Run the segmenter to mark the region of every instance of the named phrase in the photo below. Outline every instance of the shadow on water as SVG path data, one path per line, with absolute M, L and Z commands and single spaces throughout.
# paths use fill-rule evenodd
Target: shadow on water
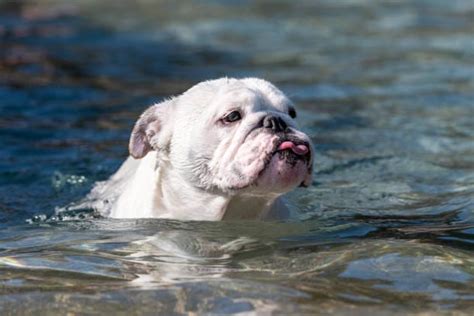
M 159 313 L 163 314 L 210 313 L 237 313 L 328 314 L 471 312 L 474 302 L 474 259 L 472 251 L 474 228 L 474 154 L 472 120 L 474 76 L 472 70 L 472 5 L 471 1 L 392 3 L 366 0 L 359 2 L 277 2 L 259 1 L 248 3 L 203 1 L 200 5 L 138 2 L 102 3 L 53 1 L 46 3 L 0 1 L 0 307 L 1 314 L 65 313 Z M 107 178 L 125 158 L 130 127 L 146 105 L 182 91 L 200 80 L 222 76 L 260 75 L 276 83 L 298 103 L 298 120 L 312 138 L 317 151 L 314 184 L 306 190 L 297 190 L 287 196 L 298 217 L 286 222 L 184 222 L 152 219 L 118 220 L 103 218 L 88 209 L 55 216 L 54 209 L 83 197 L 95 181 Z

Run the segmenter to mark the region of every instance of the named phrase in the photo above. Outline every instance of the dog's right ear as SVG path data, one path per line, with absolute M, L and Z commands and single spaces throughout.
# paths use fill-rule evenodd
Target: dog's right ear
M 165 145 L 162 139 L 166 139 L 165 135 L 163 135 L 164 123 L 170 118 L 167 118 L 171 101 L 166 101 L 159 104 L 155 104 L 144 111 L 136 123 L 132 131 L 129 143 L 129 152 L 131 156 L 137 159 L 142 158 L 151 150 L 158 150 Z

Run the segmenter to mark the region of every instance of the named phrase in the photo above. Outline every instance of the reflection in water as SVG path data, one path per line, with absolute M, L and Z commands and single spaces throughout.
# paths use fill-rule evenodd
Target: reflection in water
M 322 221 L 291 223 L 182 223 L 158 220 L 114 221 L 97 219 L 93 221 L 66 222 L 19 228 L 2 233 L 4 252 L 0 261 L 5 272 L 0 281 L 4 286 L 2 293 L 6 298 L 22 301 L 36 298 L 29 295 L 18 297 L 19 293 L 28 293 L 30 289 L 42 289 L 46 295 L 61 296 L 63 300 L 58 306 L 75 304 L 82 299 L 84 303 L 91 304 L 96 300 L 88 292 L 99 292 L 104 299 L 116 296 L 125 296 L 139 310 L 157 306 L 153 299 L 170 296 L 174 299 L 168 304 L 159 303 L 159 310 L 165 312 L 181 306 L 199 305 L 196 310 L 224 312 L 231 308 L 265 311 L 269 309 L 285 312 L 317 311 L 320 306 L 335 300 L 342 304 L 330 307 L 342 312 L 355 304 L 369 305 L 374 310 L 401 300 L 408 307 L 423 303 L 425 307 L 435 306 L 436 302 L 450 303 L 462 309 L 472 299 L 473 279 L 471 267 L 474 260 L 470 252 L 412 240 L 396 240 L 387 236 L 364 238 L 364 232 L 375 232 L 348 222 L 338 226 Z M 137 291 L 149 299 L 150 306 L 142 306 L 135 295 Z M 107 306 L 98 304 L 98 312 Z M 38 305 L 53 310 L 54 306 Z
M 183 314 L 188 312 L 215 313 L 357 313 L 471 312 L 474 304 L 473 236 L 474 224 L 474 130 L 472 120 L 474 82 L 472 34 L 474 5 L 469 0 L 396 3 L 370 0 L 354 2 L 258 1 L 250 3 L 205 1 L 197 5 L 181 2 L 170 7 L 167 2 L 71 3 L 58 0 L 47 2 L 0 2 L 0 242 L 0 312 L 9 314 L 36 313 L 138 313 Z M 262 76 L 280 86 L 299 106 L 298 120 L 312 137 L 317 152 L 314 182 L 310 189 L 293 191 L 288 197 L 297 219 L 287 222 L 224 222 L 220 223 L 105 219 L 87 209 L 55 215 L 55 209 L 83 197 L 95 181 L 107 178 L 125 158 L 130 127 L 146 105 L 182 91 L 198 81 L 221 76 Z

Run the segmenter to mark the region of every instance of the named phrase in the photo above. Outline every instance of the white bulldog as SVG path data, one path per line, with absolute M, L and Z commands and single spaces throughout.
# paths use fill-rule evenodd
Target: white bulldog
M 314 151 L 309 137 L 297 129 L 294 119 L 296 114 L 293 104 L 280 90 L 265 80 L 254 78 L 239 79 L 223 78 L 199 83 L 181 95 L 151 106 L 143 113 L 134 126 L 129 143 L 130 156 L 108 181 L 98 183 L 87 198 L 91 206 L 106 216 L 117 218 L 165 218 L 187 220 L 260 219 L 287 217 L 287 211 L 279 196 L 298 186 L 310 186 Z

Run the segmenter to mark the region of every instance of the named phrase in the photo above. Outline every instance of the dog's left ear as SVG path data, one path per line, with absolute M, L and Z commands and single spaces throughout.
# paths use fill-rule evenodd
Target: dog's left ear
M 142 158 L 151 150 L 158 150 L 165 146 L 169 135 L 167 135 L 164 126 L 169 119 L 169 113 L 171 104 L 171 101 L 167 101 L 154 105 L 145 110 L 136 123 L 132 131 L 129 143 L 129 152 L 131 156 L 137 159 Z

